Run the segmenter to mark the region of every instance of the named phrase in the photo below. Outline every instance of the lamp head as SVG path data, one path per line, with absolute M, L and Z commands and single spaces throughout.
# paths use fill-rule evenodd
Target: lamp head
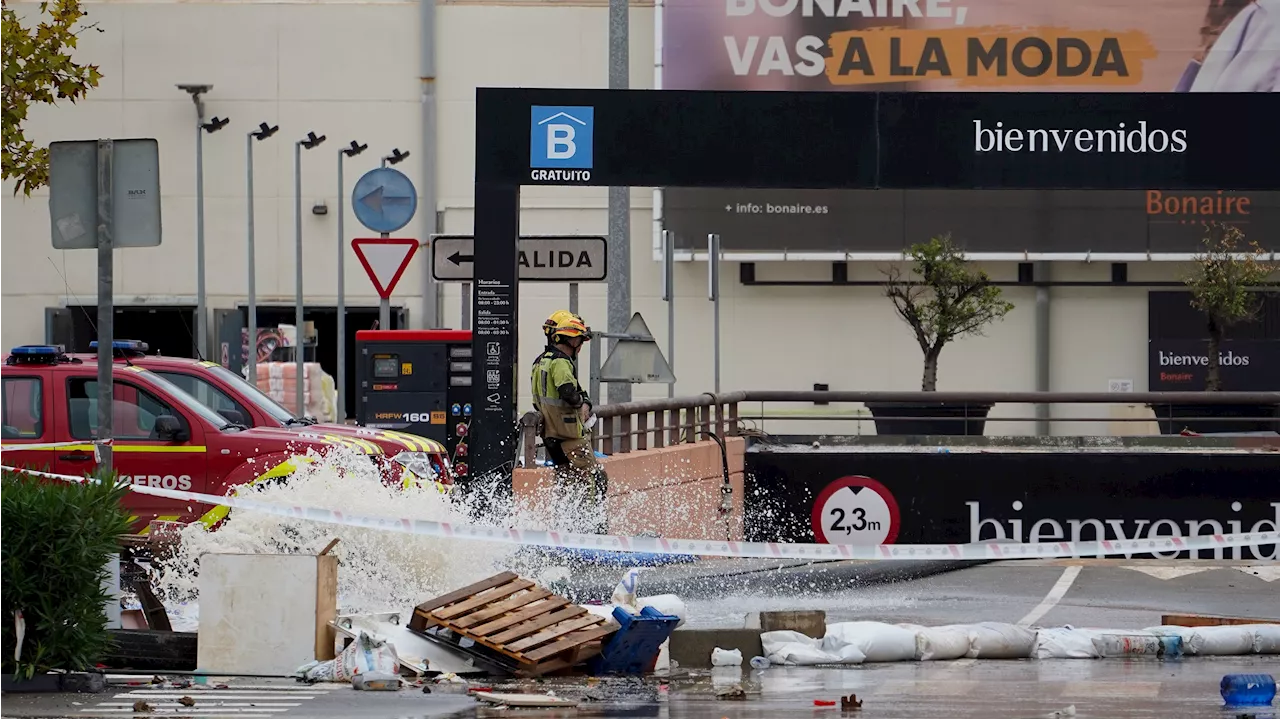
M 410 156 L 411 153 L 407 151 L 403 152 L 397 148 L 395 148 L 390 155 L 383 158 L 385 160 L 391 165 L 397 164 Z
M 210 121 L 201 125 L 201 126 L 206 132 L 211 133 L 218 131 L 229 124 L 229 118 L 221 118 L 214 116 Z
M 348 148 L 344 148 L 341 152 L 347 157 L 353 157 L 363 152 L 368 148 L 368 144 L 360 144 L 356 141 L 353 140 Z
M 299 144 L 305 149 L 313 149 L 325 141 L 326 136 L 322 135 L 317 136 L 313 131 L 309 131 L 306 139 L 299 141 Z
M 258 130 L 252 131 L 250 133 L 256 140 L 264 140 L 272 136 L 279 130 L 279 125 L 271 126 L 265 122 L 261 122 Z

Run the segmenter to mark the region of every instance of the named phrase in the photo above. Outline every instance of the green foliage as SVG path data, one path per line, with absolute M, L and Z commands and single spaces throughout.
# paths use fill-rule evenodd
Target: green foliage
M 49 151 L 47 147 L 39 147 L 25 137 L 24 127 L 31 105 L 51 104 L 63 99 L 75 102 L 97 86 L 102 76 L 97 65 L 81 65 L 74 62 L 70 53 L 77 47 L 79 33 L 96 26 L 79 27 L 79 21 L 86 15 L 79 0 L 47 0 L 39 5 L 40 22 L 26 27 L 5 0 L 3 7 L 3 179 L 16 179 L 15 192 L 22 191 L 27 195 L 48 182 Z
M 110 647 L 103 605 L 108 597 L 102 586 L 108 574 L 106 567 L 110 555 L 120 552 L 119 536 L 129 531 L 128 515 L 120 504 L 129 489 L 109 476 L 106 481 L 77 483 L 40 479 L 24 473 L 3 472 L 0 505 L 3 539 L 0 549 L 0 572 L 3 576 L 2 615 L 0 619 L 0 647 L 4 674 L 17 674 L 25 678 L 51 669 L 90 670 Z M 20 660 L 14 661 L 16 640 L 15 615 L 20 610 L 26 625 Z
M 913 263 L 912 272 L 917 279 L 904 279 L 902 271 L 896 267 L 886 270 L 885 294 L 893 303 L 898 314 L 912 330 L 925 358 L 922 391 L 936 391 L 937 361 L 943 347 L 950 341 L 969 334 L 981 335 L 986 325 L 1003 317 L 1015 307 L 1003 299 L 1001 289 L 990 284 L 990 279 L 984 271 L 972 268 L 947 234 L 910 246 L 908 254 Z
M 1203 241 L 1204 251 L 1195 258 L 1195 270 L 1183 280 L 1191 294 L 1191 305 L 1205 315 L 1209 337 L 1207 345 L 1208 362 L 1206 377 L 1206 391 L 1217 391 L 1221 389 L 1219 349 L 1229 327 L 1256 319 L 1262 305 L 1263 294 L 1261 290 L 1276 267 L 1265 259 L 1266 252 L 1255 242 L 1246 242 L 1243 233 L 1236 227 L 1219 223 L 1208 223 Z

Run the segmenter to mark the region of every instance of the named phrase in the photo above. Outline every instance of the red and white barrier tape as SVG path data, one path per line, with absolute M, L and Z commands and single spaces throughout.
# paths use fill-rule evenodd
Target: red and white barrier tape
M 359 515 L 319 508 L 281 505 L 235 497 L 219 496 L 131 484 L 130 490 L 147 495 L 230 507 L 283 517 L 426 536 L 572 549 L 703 556 L 829 560 L 940 560 L 1047 559 L 1204 551 L 1237 547 L 1257 547 L 1280 543 L 1280 532 L 1263 532 L 1080 542 L 1009 543 L 985 542 L 966 544 L 871 545 L 726 541 L 584 534 L 542 530 L 513 529 L 415 519 Z M 2 465 L 3 470 L 68 481 L 98 481 L 92 478 L 68 476 Z

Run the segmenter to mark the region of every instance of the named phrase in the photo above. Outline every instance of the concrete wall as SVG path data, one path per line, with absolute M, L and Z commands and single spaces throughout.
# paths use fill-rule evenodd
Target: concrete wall
M 205 138 L 205 191 L 209 308 L 231 308 L 246 298 L 245 134 L 263 120 L 281 125 L 281 133 L 255 147 L 257 278 L 260 303 L 292 306 L 294 289 L 293 143 L 309 130 L 328 135 L 327 143 L 303 156 L 303 234 L 307 303 L 334 305 L 337 285 L 337 152 L 353 139 L 370 144 L 369 152 L 346 162 L 346 196 L 359 175 L 395 146 L 415 154 L 398 168 L 423 185 L 417 2 L 405 0 L 193 1 L 151 0 L 88 2 L 90 17 L 103 32 L 85 32 L 76 57 L 102 66 L 103 84 L 78 105 L 33 109 L 26 129 L 34 140 L 152 137 L 160 139 L 164 242 L 160 248 L 117 250 L 117 304 L 195 304 L 194 108 L 175 83 L 212 83 L 207 114 L 232 118 L 229 127 Z M 445 232 L 470 233 L 473 221 L 474 89 L 481 85 L 604 87 L 607 83 L 607 8 L 601 0 L 445 0 L 438 5 L 438 210 Z M 727 263 L 722 291 L 722 388 L 810 389 L 817 382 L 835 389 L 908 390 L 919 387 L 920 353 L 910 333 L 875 287 L 749 287 L 737 283 L 738 266 Z M 95 253 L 52 251 L 46 193 L 15 199 L 6 186 L 2 201 L 3 230 L 0 341 L 4 347 L 43 340 L 45 307 L 96 303 Z M 1132 379 L 1137 392 L 1146 389 L 1146 289 L 1101 287 L 1052 290 L 1053 390 L 1104 391 L 1109 379 Z M 941 390 L 1034 390 L 1034 290 L 1014 287 L 1007 295 L 1018 307 L 984 337 L 965 338 L 942 353 Z M 706 266 L 692 260 L 676 266 L 678 395 L 712 390 L 711 305 L 706 298 Z M 523 233 L 606 233 L 606 189 L 529 187 L 521 196 Z M 643 314 L 666 352 L 668 331 L 658 263 L 653 258 L 652 189 L 632 189 L 632 307 Z M 522 366 L 527 368 L 540 344 L 539 324 L 546 315 L 567 305 L 567 286 L 528 283 L 521 288 Z M 653 87 L 654 11 L 651 3 L 634 2 L 630 19 L 631 87 Z M 345 240 L 367 234 L 348 213 L 343 249 L 349 306 L 376 306 L 376 295 Z M 400 284 L 393 303 L 409 307 L 413 326 L 423 323 L 423 283 L 430 266 L 424 252 Z M 830 276 L 826 263 L 776 262 L 757 266 L 760 279 L 817 279 Z M 1056 280 L 1107 280 L 1110 268 L 1105 264 L 1055 263 Z M 581 312 L 597 328 L 605 324 L 605 285 L 583 285 Z M 770 432 L 857 432 L 849 422 L 766 422 Z M 1170 263 L 1134 263 L 1129 270 L 1132 281 L 1175 279 L 1183 268 Z M 444 325 L 460 326 L 460 286 L 446 285 L 442 294 Z M 429 208 L 420 207 L 418 216 L 399 236 L 425 237 L 435 224 Z M 1053 428 L 1058 434 L 1107 433 L 1108 423 L 1060 423 Z M 855 279 L 879 279 L 879 264 L 855 263 L 849 275 Z M 995 279 L 1015 279 L 1014 262 L 989 265 Z M 1029 433 L 1032 425 L 995 422 L 991 432 Z M 665 396 L 664 385 L 638 385 L 635 398 Z M 998 408 L 994 416 L 1030 415 L 1030 408 Z M 520 407 L 529 406 L 527 382 L 520 379 Z M 328 203 L 328 215 L 310 214 L 316 201 Z M 20 16 L 34 13 L 34 4 L 14 4 Z
M 609 477 L 609 495 L 607 503 L 610 519 L 609 533 L 635 536 L 649 531 L 659 536 L 700 539 L 741 539 L 743 535 L 743 480 L 745 439 L 727 438 L 726 447 L 732 489 L 732 510 L 727 519 L 720 513 L 723 464 L 719 446 L 713 440 L 606 457 L 601 462 Z M 514 495 L 527 502 L 546 495 L 553 482 L 552 470 L 544 469 L 515 469 L 513 480 Z

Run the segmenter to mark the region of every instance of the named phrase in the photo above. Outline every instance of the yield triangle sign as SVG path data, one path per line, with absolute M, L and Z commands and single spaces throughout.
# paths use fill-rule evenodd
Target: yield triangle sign
M 420 243 L 415 239 L 397 238 L 360 238 L 352 240 L 352 248 L 373 283 L 380 298 L 389 299 L 395 287 L 407 268 Z

